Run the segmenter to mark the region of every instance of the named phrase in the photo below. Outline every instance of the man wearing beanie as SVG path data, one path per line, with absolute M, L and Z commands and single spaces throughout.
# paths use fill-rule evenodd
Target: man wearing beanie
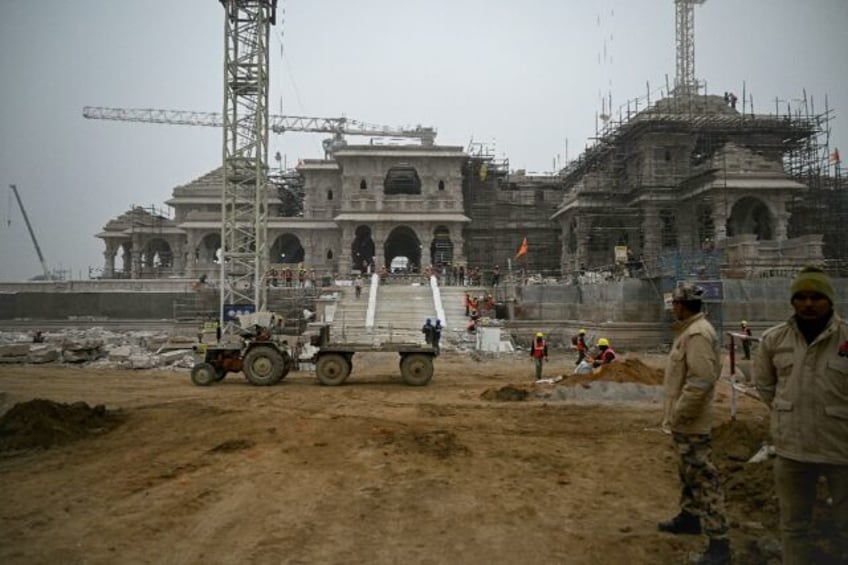
M 821 557 L 811 554 L 810 532 L 818 478 L 825 476 L 832 500 L 834 542 L 838 563 L 848 563 L 848 325 L 834 310 L 835 291 L 830 277 L 818 267 L 804 267 L 791 284 L 791 303 L 795 313 L 789 320 L 765 331 L 754 359 L 753 375 L 760 396 L 771 408 L 771 433 L 776 453 L 774 468 L 776 492 L 779 500 L 784 565 L 796 565 L 821 562 Z

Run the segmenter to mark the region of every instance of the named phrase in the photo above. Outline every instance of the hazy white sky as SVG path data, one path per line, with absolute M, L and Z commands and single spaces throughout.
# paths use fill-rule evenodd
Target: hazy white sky
M 285 19 L 275 27 L 271 65 L 273 113 L 348 118 L 386 125 L 427 125 L 438 129 L 437 143 L 466 146 L 470 140 L 492 142 L 513 168 L 547 172 L 564 163 L 566 140 L 573 159 L 593 134 L 601 94 L 612 93 L 614 107 L 674 80 L 674 1 L 665 0 L 280 0 Z M 103 267 L 103 243 L 94 237 L 110 219 L 137 205 L 164 209 L 173 187 L 187 183 L 221 164 L 221 129 L 85 120 L 82 106 L 142 107 L 221 112 L 224 10 L 216 0 L 0 0 L 0 186 L 4 193 L 0 231 L 0 281 L 23 280 L 41 273 L 37 256 L 8 185 L 17 184 L 50 269 L 69 269 L 73 278 L 88 277 L 88 267 Z M 846 0 L 710 0 L 696 8 L 696 74 L 714 94 L 733 89 L 740 97 L 744 83 L 757 112 L 774 112 L 775 98 L 797 104 L 805 90 L 822 112 L 826 95 L 836 114 L 830 142 L 848 156 L 848 8 Z M 321 158 L 321 134 L 288 133 L 272 136 L 269 157 L 279 150 L 291 166 L 299 158 Z

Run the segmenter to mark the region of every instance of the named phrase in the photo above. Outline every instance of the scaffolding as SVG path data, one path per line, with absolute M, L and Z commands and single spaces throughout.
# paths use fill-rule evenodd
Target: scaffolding
M 579 255 L 570 266 L 575 270 L 611 268 L 615 245 L 652 252 L 638 258 L 644 274 L 659 274 L 669 270 L 664 254 L 718 251 L 723 275 L 751 277 L 795 267 L 804 250 L 783 246 L 784 239 L 810 236 L 803 244 L 815 246 L 812 236 L 824 232 L 824 257 L 829 265 L 843 265 L 848 257 L 848 243 L 828 232 L 848 221 L 841 171 L 827 162 L 832 155 L 829 143 L 830 121 L 835 116 L 825 100 L 825 111 L 818 114 L 806 92 L 799 106 L 775 104 L 775 114 L 754 113 L 753 97 L 743 90 L 740 109 L 735 94 L 709 95 L 698 86 L 695 93 L 672 91 L 668 85 L 657 93 L 648 88 L 645 96 L 630 100 L 613 113 L 606 107 L 596 118 L 596 134 L 585 152 L 559 172 L 565 193 L 559 213 L 571 213 L 564 230 L 567 252 Z M 785 234 L 779 217 L 780 199 L 770 209 L 768 197 L 759 187 L 776 187 L 792 215 Z M 754 247 L 744 236 L 748 233 L 766 253 L 743 257 L 722 247 L 725 242 Z M 823 214 L 827 221 L 801 221 L 817 213 Z M 740 194 L 752 196 L 740 206 Z M 745 261 L 745 269 L 730 263 Z M 770 247 L 765 240 L 780 240 Z M 838 204 L 826 206 L 827 200 Z

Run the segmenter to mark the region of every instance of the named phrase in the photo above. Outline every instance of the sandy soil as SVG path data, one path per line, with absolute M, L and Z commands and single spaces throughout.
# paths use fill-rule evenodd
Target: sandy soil
M 251 387 L 241 375 L 231 375 L 215 387 L 193 387 L 187 371 L 100 371 L 68 366 L 0 366 L 0 410 L 31 399 L 105 406 L 108 422 L 88 427 L 81 438 L 48 448 L 0 450 L 0 563 L 680 563 L 705 543 L 700 536 L 674 536 L 657 532 L 655 523 L 676 513 L 679 486 L 669 437 L 658 430 L 659 404 L 577 404 L 536 399 L 530 360 L 522 355 L 494 357 L 449 353 L 436 360 L 436 377 L 428 387 L 403 386 L 395 354 L 358 354 L 350 380 L 342 387 L 321 387 L 312 373 L 293 372 L 278 387 Z M 743 397 L 738 420 L 717 430 L 716 452 L 726 476 L 735 554 L 740 563 L 766 562 L 762 547 L 773 536 L 776 514 L 768 466 L 743 464 L 764 439 L 764 406 Z M 513 402 L 485 401 L 486 392 L 508 386 L 531 391 L 526 400 Z M 552 375 L 573 366 L 568 359 L 555 357 L 545 371 Z M 727 386 L 723 384 L 717 402 L 724 421 L 729 417 Z M 642 360 L 656 369 L 665 358 L 647 356 Z

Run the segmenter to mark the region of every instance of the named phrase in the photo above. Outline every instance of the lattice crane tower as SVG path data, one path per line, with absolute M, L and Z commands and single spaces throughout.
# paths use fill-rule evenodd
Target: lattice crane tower
M 685 94 L 697 93 L 697 82 L 695 76 L 695 53 L 694 30 L 694 6 L 702 4 L 707 0 L 674 0 L 676 11 L 676 71 L 675 86 L 676 92 Z
M 223 128 L 224 132 L 223 157 L 224 182 L 223 186 L 220 270 L 220 320 L 225 329 L 229 311 L 243 305 L 252 305 L 256 311 L 264 310 L 267 296 L 263 279 L 267 260 L 267 225 L 268 203 L 267 177 L 268 140 L 269 50 L 270 26 L 275 24 L 277 0 L 220 0 L 226 12 L 225 23 L 224 86 Z

